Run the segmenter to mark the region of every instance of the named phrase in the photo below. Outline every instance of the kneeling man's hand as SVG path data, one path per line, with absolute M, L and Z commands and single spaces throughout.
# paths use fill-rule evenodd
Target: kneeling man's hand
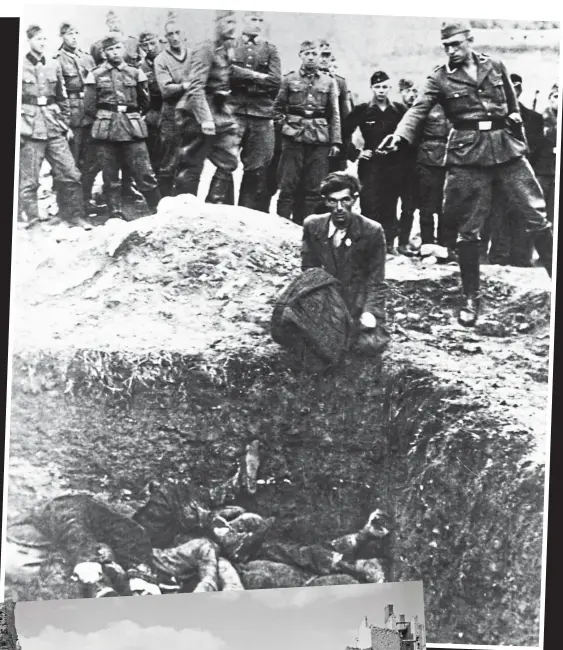
M 360 323 L 363 329 L 372 329 L 376 327 L 376 319 L 374 315 L 368 312 L 363 312 L 360 318 Z

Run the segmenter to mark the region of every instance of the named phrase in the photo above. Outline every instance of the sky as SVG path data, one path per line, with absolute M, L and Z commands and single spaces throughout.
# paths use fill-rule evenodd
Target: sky
M 363 618 L 367 615 L 369 624 L 383 626 L 384 606 L 393 603 L 396 614 L 404 614 L 408 621 L 416 614 L 424 624 L 422 581 L 378 584 L 228 592 L 209 594 L 187 594 L 151 597 L 132 597 L 89 600 L 18 602 L 16 609 L 16 625 L 23 650 L 152 650 L 156 647 L 164 647 L 170 650 L 263 650 L 267 644 L 268 650 L 306 649 L 343 650 L 353 642 Z

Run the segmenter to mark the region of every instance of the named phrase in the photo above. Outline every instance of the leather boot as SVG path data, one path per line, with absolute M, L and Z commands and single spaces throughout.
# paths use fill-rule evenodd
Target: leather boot
M 143 200 L 143 196 L 136 188 L 133 183 L 133 180 L 129 174 L 122 172 L 122 177 L 121 194 L 122 198 L 131 200 L 135 202 L 140 202 Z
M 460 270 L 464 297 L 458 313 L 458 320 L 461 325 L 468 327 L 475 326 L 479 315 L 480 303 L 479 291 L 480 287 L 480 275 L 479 260 L 481 251 L 479 241 L 474 242 L 460 242 L 458 245 L 458 251 Z
M 144 198 L 148 206 L 152 213 L 156 213 L 158 205 L 161 199 L 161 194 L 158 187 L 143 193 Z
M 262 169 L 250 171 L 244 173 L 240 188 L 238 205 L 259 211 L 263 211 L 266 203 L 264 197 L 266 193 L 266 188 L 265 177 L 266 171 Z
M 552 277 L 552 264 L 553 242 L 553 236 L 551 228 L 549 228 L 539 233 L 535 236 L 534 243 L 535 248 L 539 256 L 540 261 L 545 268 L 549 276 Z
M 112 190 L 107 192 L 106 193 L 107 202 L 110 215 L 110 218 L 116 218 L 121 219 L 127 221 L 126 217 L 123 211 L 122 201 L 120 193 Z
M 172 195 L 177 196 L 184 194 L 190 194 L 197 197 L 199 187 L 200 177 L 195 175 L 189 170 L 184 170 L 179 172 L 173 184 Z
M 92 230 L 92 224 L 84 219 L 85 213 L 84 214 L 83 194 L 81 184 L 66 183 L 57 184 L 57 189 L 60 202 L 60 212 L 64 217 L 65 221 L 71 225 L 84 228 L 86 230 Z
M 206 201 L 206 203 L 219 204 L 229 204 L 230 193 L 233 183 L 231 174 L 227 176 L 216 172 L 212 179 Z
M 159 178 L 158 182 L 161 198 L 167 197 L 173 195 L 173 187 L 174 183 L 173 178 L 167 177 L 165 178 Z

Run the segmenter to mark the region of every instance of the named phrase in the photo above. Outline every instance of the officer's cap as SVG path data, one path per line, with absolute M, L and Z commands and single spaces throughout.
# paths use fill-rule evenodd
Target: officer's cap
M 306 40 L 301 43 L 299 50 L 299 54 L 300 54 L 306 51 L 312 50 L 317 48 L 318 46 L 317 42 L 309 40 Z
M 139 43 L 141 44 L 145 44 L 158 39 L 158 37 L 156 33 L 149 31 L 143 31 L 139 36 Z
M 102 38 L 101 45 L 102 49 L 106 49 L 115 45 L 123 42 L 123 39 L 120 34 L 114 33 L 116 32 L 111 32 Z
M 468 21 L 462 20 L 452 20 L 450 21 L 444 21 L 441 26 L 441 39 L 444 40 L 449 38 L 457 34 L 471 31 L 471 27 Z
M 61 37 L 70 32 L 75 32 L 77 31 L 76 27 L 72 24 L 68 22 L 64 21 L 65 22 L 62 22 L 59 29 L 59 33 Z
M 215 16 L 215 20 L 218 21 L 225 19 L 230 18 L 235 16 L 235 11 L 229 10 L 217 10 Z
M 409 89 L 414 87 L 414 83 L 411 79 L 401 78 L 398 83 L 398 87 L 399 91 Z
M 523 80 L 521 76 L 517 74 L 510 74 L 510 77 L 511 81 L 514 86 L 521 85 L 522 85 Z
M 28 39 L 32 39 L 36 34 L 42 31 L 43 31 L 41 27 L 39 25 L 33 24 L 27 28 L 26 33 Z
M 383 71 L 378 71 L 374 72 L 370 79 L 370 85 L 373 85 L 381 83 L 385 81 L 389 80 L 389 76 Z

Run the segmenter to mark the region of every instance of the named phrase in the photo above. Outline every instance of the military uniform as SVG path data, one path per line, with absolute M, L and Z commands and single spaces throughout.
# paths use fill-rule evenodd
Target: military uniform
M 273 105 L 281 84 L 281 63 L 277 48 L 272 44 L 259 38 L 243 35 L 234 42 L 231 72 L 231 85 L 234 108 L 239 125 L 241 156 L 244 172 L 239 195 L 239 205 L 255 209 L 265 210 L 266 179 L 267 170 L 274 153 L 275 137 L 273 119 Z M 255 72 L 267 75 L 265 79 L 256 79 Z
M 163 99 L 156 76 L 156 61 L 148 56 L 145 56 L 140 65 L 140 69 L 145 73 L 148 82 L 149 100 L 149 109 L 145 117 L 148 134 L 147 141 L 147 146 L 152 167 L 154 172 L 158 176 L 161 160 L 160 133 L 159 131 L 160 115 L 163 103 Z
M 84 102 L 86 114 L 94 118 L 92 137 L 97 147 L 102 165 L 104 188 L 111 214 L 123 218 L 119 174 L 120 169 L 124 163 L 132 174 L 149 207 L 155 209 L 160 199 L 156 178 L 152 169 L 145 140 L 148 135 L 147 127 L 140 114 L 147 114 L 150 103 L 146 76 L 142 70 L 127 65 L 123 62 L 116 66 L 106 62 L 90 72 L 85 81 L 85 95 Z
M 544 136 L 540 145 L 535 163 L 535 168 L 536 174 L 542 188 L 547 205 L 547 215 L 552 224 L 554 220 L 555 175 L 556 173 L 556 151 L 559 139 L 557 132 L 557 113 L 548 107 L 543 114 L 544 124 Z
M 545 204 L 539 184 L 526 157 L 528 150 L 521 126 L 509 127 L 507 116 L 518 112 L 518 103 L 504 63 L 486 55 L 471 51 L 478 78 L 472 79 L 462 67 L 451 69 L 448 64 L 437 66 L 427 79 L 425 85 L 414 106 L 410 108 L 395 131 L 395 135 L 412 144 L 418 127 L 437 103 L 441 104 L 453 127 L 446 148 L 446 182 L 444 192 L 444 213 L 447 219 L 456 219 L 458 226 L 458 250 L 464 295 L 474 301 L 479 293 L 479 240 L 485 217 L 504 200 L 511 201 L 515 211 L 534 238 L 536 248 L 547 270 L 551 273 L 552 232 L 546 217 Z
M 404 156 L 403 152 L 395 152 L 382 156 L 374 153 L 370 159 L 360 159 L 358 165 L 358 176 L 362 185 L 360 200 L 362 214 L 367 218 L 378 221 L 384 228 L 387 245 L 390 249 L 394 244 L 398 232 L 397 213 L 398 200 L 402 189 Z M 405 107 L 401 104 L 389 101 L 384 111 L 374 102 L 359 104 L 351 112 L 344 124 L 343 134 L 345 138 L 350 137 L 358 127 L 364 140 L 364 149 L 375 151 L 384 137 L 392 133 L 399 123 L 405 112 Z
M 278 177 L 280 192 L 277 211 L 279 216 L 290 218 L 292 214 L 295 222 L 302 224 L 304 217 L 313 213 L 321 197 L 319 191 L 320 183 L 328 173 L 329 155 L 331 145 L 341 145 L 341 127 L 336 83 L 331 75 L 318 69 L 309 72 L 304 66 L 297 71 L 292 71 L 283 77 L 282 85 L 274 106 L 275 119 L 280 128 L 282 144 L 281 156 L 278 171 Z M 303 211 L 298 213 L 296 209 L 301 193 L 303 193 Z
M 419 184 L 420 226 L 422 244 L 434 244 L 434 215 L 437 214 L 437 243 L 443 246 L 451 248 L 455 246 L 456 234 L 456 224 L 445 224 L 442 211 L 443 193 L 445 178 L 445 160 L 446 148 L 450 125 L 441 106 L 437 104 L 430 111 L 424 125 L 418 147 L 417 160 L 417 175 Z
M 160 168 L 157 175 L 162 194 L 166 196 L 171 194 L 174 182 L 177 155 L 181 145 L 181 134 L 175 118 L 175 109 L 184 92 L 182 85 L 188 78 L 189 72 L 190 52 L 184 49 L 179 53 L 175 53 L 171 49 L 167 48 L 156 57 L 154 62 L 156 78 L 163 100 L 159 123 L 160 133 L 160 144 L 162 155 Z
M 80 172 L 75 163 L 66 137 L 70 120 L 70 109 L 60 62 L 53 60 L 47 61 L 44 57 L 38 58 L 30 51 L 24 58 L 22 66 L 22 85 L 20 147 L 19 209 L 24 211 L 30 221 L 38 219 L 37 191 L 39 187 L 39 179 L 42 162 L 46 159 L 51 167 L 54 180 L 59 190 L 60 210 L 61 217 L 71 221 L 84 217 Z
M 229 82 L 232 52 L 232 43 L 223 39 L 205 41 L 195 49 L 190 65 L 188 80 L 189 87 L 176 107 L 176 116 L 182 131 L 182 147 L 178 157 L 177 172 L 174 189 L 175 193 L 189 193 L 197 195 L 201 173 L 205 159 L 209 159 L 217 168 L 207 197 L 209 203 L 227 203 L 232 185 L 232 172 L 238 167 L 238 125 L 233 113 Z M 215 124 L 216 134 L 212 136 L 205 135 L 201 129 L 202 122 L 211 122 Z

